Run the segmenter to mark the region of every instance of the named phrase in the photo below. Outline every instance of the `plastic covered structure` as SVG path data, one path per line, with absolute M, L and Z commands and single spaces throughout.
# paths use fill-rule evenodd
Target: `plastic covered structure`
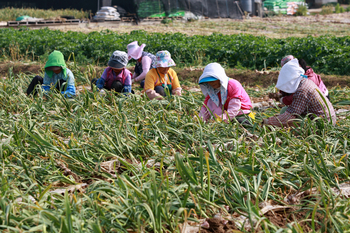
M 186 12 L 191 12 L 195 15 L 213 18 L 225 18 L 242 19 L 243 15 L 242 9 L 239 1 L 227 0 L 135 0 L 137 7 L 137 13 L 139 17 L 143 18 L 148 17 L 153 15 L 164 16 L 168 16 L 177 12 L 185 11 Z

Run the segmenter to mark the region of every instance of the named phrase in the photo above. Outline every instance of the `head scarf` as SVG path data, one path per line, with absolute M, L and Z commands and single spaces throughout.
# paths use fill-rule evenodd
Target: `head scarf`
M 201 89 L 203 94 L 205 96 L 209 95 L 211 100 L 217 105 L 215 106 L 219 106 L 219 101 L 218 94 L 220 91 L 221 95 L 221 101 L 222 105 L 224 105 L 227 99 L 227 89 L 229 78 L 226 74 L 224 69 L 220 64 L 216 63 L 209 63 L 205 68 L 202 75 L 200 76 L 199 81 L 199 82 L 203 79 L 208 77 L 212 77 L 218 80 L 220 80 L 221 85 L 219 89 L 215 89 L 210 85 L 206 82 L 200 84 Z
M 176 65 L 172 58 L 171 60 L 171 55 L 168 51 L 164 50 L 166 51 L 161 51 L 157 52 L 155 56 L 156 56 L 156 64 L 155 64 L 157 68 L 160 67 L 167 67 L 176 66 Z
M 298 59 L 293 59 L 287 63 L 283 66 L 281 70 L 277 81 L 276 88 L 284 92 L 292 94 L 295 93 L 299 85 L 301 80 L 304 78 L 304 74 L 305 72 L 299 65 Z
M 53 67 L 61 67 L 64 77 L 66 77 L 67 76 L 66 71 L 66 65 L 63 54 L 60 51 L 54 50 L 49 56 L 44 68 L 45 68 L 45 72 L 51 79 L 54 73 L 52 69 L 48 69 L 46 68 Z
M 295 58 L 294 57 L 293 55 L 288 55 L 282 59 L 281 62 L 281 63 L 282 68 L 285 64 Z
M 135 41 L 127 45 L 128 55 L 128 59 L 130 60 L 132 58 L 136 60 L 140 58 L 141 58 L 142 54 L 143 51 L 145 46 L 147 45 L 143 44 L 140 46 L 139 46 L 137 41 Z

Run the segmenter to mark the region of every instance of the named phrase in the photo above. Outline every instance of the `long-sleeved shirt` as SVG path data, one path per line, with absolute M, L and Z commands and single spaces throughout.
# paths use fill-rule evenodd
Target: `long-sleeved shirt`
M 199 116 L 203 118 L 204 121 L 208 120 L 211 116 L 210 111 L 212 112 L 214 117 L 219 117 L 226 121 L 227 123 L 228 119 L 227 114 L 231 120 L 235 117 L 239 115 L 245 114 L 249 114 L 252 107 L 251 101 L 249 96 L 243 87 L 238 81 L 234 79 L 229 79 L 227 87 L 227 98 L 224 107 L 222 104 L 220 91 L 217 95 L 219 99 L 219 103 L 218 107 L 211 99 L 209 94 L 206 96 L 205 100 L 200 112 Z
M 157 74 L 157 68 L 156 68 L 149 71 L 146 76 L 144 89 L 147 95 L 150 99 L 157 98 L 161 98 L 161 95 L 155 92 L 154 88 L 157 86 L 161 86 L 163 84 L 171 84 L 172 86 L 172 94 L 175 95 L 181 95 L 182 88 L 181 87 L 178 78 L 177 74 L 171 67 L 169 70 L 167 74 L 165 75 L 160 74 L 159 71 Z
M 334 125 L 336 122 L 336 115 L 333 107 L 329 100 L 325 96 L 321 91 L 321 93 L 326 101 L 329 108 L 329 111 L 324 101 L 321 97 L 319 92 L 317 92 L 317 88 L 320 91 L 314 82 L 308 79 L 303 79 L 300 83 L 297 90 L 293 96 L 293 101 L 291 105 L 287 108 L 286 112 L 276 117 L 271 117 L 267 119 L 267 124 L 271 125 L 280 126 L 285 126 L 292 125 L 292 120 L 300 116 L 305 116 L 309 114 L 313 114 L 319 117 L 326 117 L 329 122 L 331 118 Z
M 234 117 L 244 114 L 249 114 L 251 110 L 241 110 L 241 103 L 240 99 L 236 98 L 237 99 L 232 99 L 230 100 L 226 111 L 220 100 L 219 106 L 218 106 L 210 99 L 208 100 L 207 105 L 203 105 L 200 111 L 199 116 L 205 121 L 209 120 L 212 116 L 210 112 L 211 111 L 214 117 L 220 117 L 222 120 L 226 121 L 230 120 L 227 118 L 229 117 L 231 121 Z
M 101 90 L 105 88 L 109 90 L 111 89 L 111 84 L 115 81 L 119 81 L 123 84 L 124 90 L 123 88 L 123 92 L 128 93 L 130 93 L 132 89 L 131 84 L 131 72 L 125 68 L 118 74 L 115 73 L 112 68 L 108 67 L 104 70 L 104 71 L 100 79 L 97 80 L 96 85 L 99 90 Z
M 140 81 L 144 80 L 147 74 L 150 69 L 155 68 L 156 57 L 153 54 L 145 52 L 142 52 L 142 56 L 137 62 L 135 68 L 135 72 L 134 77 L 133 77 L 135 81 Z
M 43 81 L 42 89 L 46 92 L 50 91 L 51 86 L 52 87 L 55 87 L 59 81 L 59 80 L 63 80 L 67 82 L 66 83 L 65 91 L 61 91 L 61 93 L 68 97 L 72 97 L 75 96 L 76 92 L 75 83 L 75 79 L 73 74 L 72 71 L 67 68 L 66 69 L 66 76 L 65 78 L 63 72 L 58 73 L 60 74 L 53 73 L 52 77 L 50 78 L 45 72 L 45 75 Z

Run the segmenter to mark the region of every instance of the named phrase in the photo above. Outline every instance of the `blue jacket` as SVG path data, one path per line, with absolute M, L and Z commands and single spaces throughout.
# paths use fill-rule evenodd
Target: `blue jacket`
M 49 77 L 45 71 L 45 76 L 44 76 L 42 88 L 44 91 L 45 92 L 49 92 L 51 87 L 55 87 L 59 81 L 59 80 L 63 80 L 66 81 L 66 85 L 65 91 L 61 91 L 61 93 L 65 95 L 67 97 L 72 97 L 76 95 L 75 80 L 74 76 L 72 72 L 72 71 L 67 68 L 66 69 L 66 76 L 65 78 L 63 72 L 61 72 L 58 74 L 53 73 L 53 74 L 52 78 Z

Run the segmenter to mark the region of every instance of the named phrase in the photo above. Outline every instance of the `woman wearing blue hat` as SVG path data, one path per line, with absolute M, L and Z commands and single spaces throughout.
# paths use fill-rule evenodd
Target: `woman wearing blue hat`
M 254 119 L 254 115 L 251 111 L 252 105 L 249 96 L 240 83 L 234 79 L 229 79 L 226 74 L 224 69 L 219 63 L 211 63 L 205 67 L 203 73 L 199 79 L 199 82 L 202 92 L 206 97 L 203 105 L 199 114 L 202 119 L 206 121 L 213 117 L 216 118 L 220 118 L 227 122 L 235 118 L 241 123 L 246 122 L 247 116 Z

